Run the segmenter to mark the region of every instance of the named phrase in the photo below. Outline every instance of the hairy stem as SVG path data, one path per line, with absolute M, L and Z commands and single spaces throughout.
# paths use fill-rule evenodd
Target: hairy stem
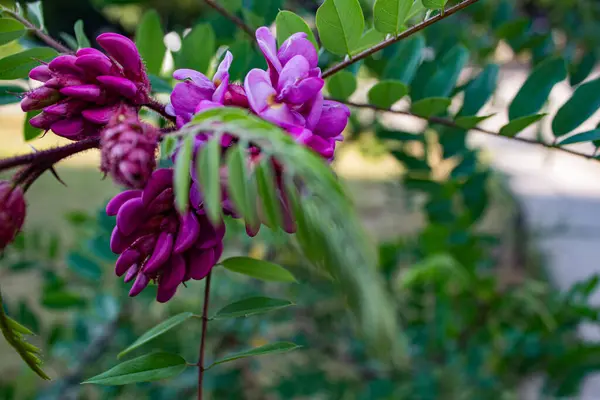
M 408 37 L 443 19 L 448 17 L 474 3 L 479 0 L 463 0 L 463 1 L 439 14 L 420 23 L 415 25 L 401 33 L 377 44 L 327 69 L 322 75 L 324 79 L 365 58 L 370 56 L 379 51 L 392 44 Z
M 254 30 L 248 25 L 240 18 L 232 13 L 231 13 L 225 8 L 213 0 L 205 0 L 206 4 L 214 9 L 226 18 L 230 20 L 242 30 L 253 40 L 255 38 L 254 34 Z
M 175 117 L 170 115 L 166 112 L 165 105 L 156 100 L 151 98 L 145 105 L 147 107 L 156 112 L 166 119 L 174 123 L 176 121 Z
M 202 400 L 203 396 L 203 381 L 205 368 L 204 365 L 205 349 L 207 330 L 207 326 L 209 318 L 208 313 L 210 290 L 211 277 L 212 271 L 210 271 L 206 277 L 205 281 L 206 281 L 205 285 L 204 300 L 202 315 L 202 330 L 200 343 L 199 348 L 199 360 L 197 364 L 198 368 L 198 376 L 197 399 Z
M 497 132 L 489 130 L 483 128 L 475 127 L 468 129 L 463 128 L 451 119 L 433 116 L 431 117 L 425 117 L 414 114 L 408 111 L 388 109 L 368 104 L 363 104 L 346 101 L 341 102 L 355 108 L 371 109 L 380 112 L 386 112 L 414 117 L 432 123 L 454 128 L 465 130 L 470 130 L 497 137 L 547 148 L 557 150 L 587 159 L 595 160 L 594 154 L 586 154 L 562 147 L 558 147 L 554 144 L 541 142 L 534 139 L 512 136 L 505 136 Z
M 2 8 L 2 12 L 10 16 L 21 23 L 29 30 L 34 33 L 37 37 L 49 46 L 55 49 L 60 52 L 69 54 L 73 53 L 73 51 L 56 40 L 51 37 L 26 19 L 21 16 L 13 11 Z

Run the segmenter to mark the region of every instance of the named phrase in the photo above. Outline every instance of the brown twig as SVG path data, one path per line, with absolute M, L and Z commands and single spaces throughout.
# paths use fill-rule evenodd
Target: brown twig
M 176 119 L 175 117 L 170 115 L 166 112 L 165 105 L 156 100 L 152 98 L 151 97 L 145 105 L 147 107 L 159 114 L 166 119 L 174 123 L 175 123 Z
M 202 328 L 201 339 L 199 349 L 199 360 L 197 364 L 198 368 L 198 376 L 197 399 L 202 400 L 203 396 L 203 381 L 205 368 L 204 365 L 205 349 L 207 330 L 207 326 L 209 318 L 208 315 L 209 299 L 210 295 L 211 271 L 206 277 L 203 308 L 202 317 Z
M 429 117 L 425 117 L 414 114 L 408 111 L 388 109 L 368 104 L 363 104 L 346 101 L 343 101 L 343 103 L 351 107 L 369 109 L 381 112 L 386 112 L 409 116 L 437 124 L 459 129 L 476 131 L 484 134 L 501 138 L 543 147 L 550 149 L 557 150 L 590 160 L 597 160 L 593 154 L 586 154 L 562 147 L 560 147 L 554 144 L 541 142 L 537 140 L 514 136 L 504 136 L 497 132 L 477 127 L 466 129 L 462 127 L 450 119 L 435 116 Z
M 242 30 L 254 41 L 255 37 L 254 30 L 248 25 L 240 18 L 232 13 L 231 13 L 225 8 L 214 0 L 205 0 L 206 4 L 214 9 L 226 18 L 230 20 Z
M 324 79 L 342 70 L 364 58 L 368 57 L 394 43 L 410 36 L 443 19 L 448 17 L 474 3 L 479 0 L 464 0 L 458 4 L 433 17 L 426 20 L 410 28 L 399 34 L 381 42 L 327 69 L 322 75 Z
M 53 48 L 62 53 L 72 54 L 73 51 L 59 42 L 54 39 L 40 29 L 24 18 L 15 12 L 7 9 L 2 8 L 2 12 L 10 16 L 24 25 L 27 29 L 31 31 L 41 40 L 49 46 Z

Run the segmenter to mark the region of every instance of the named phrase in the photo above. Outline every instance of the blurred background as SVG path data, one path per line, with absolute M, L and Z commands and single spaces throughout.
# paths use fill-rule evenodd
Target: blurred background
M 282 236 L 263 228 L 257 238 L 249 239 L 236 221 L 228 221 L 226 253 L 276 260 L 294 272 L 300 283 L 289 286 L 261 283 L 214 270 L 213 309 L 252 295 L 263 295 L 294 300 L 295 307 L 253 318 L 211 322 L 209 336 L 210 359 L 276 339 L 290 340 L 304 346 L 304 350 L 280 356 L 241 360 L 208 372 L 206 387 L 212 399 L 395 399 L 437 400 L 600 398 L 600 385 L 593 376 L 600 367 L 598 281 L 597 242 L 600 238 L 600 164 L 545 149 L 453 128 L 428 125 L 409 116 L 377 115 L 370 109 L 354 112 L 333 166 L 347 185 L 362 218 L 380 249 L 379 271 L 394 294 L 405 339 L 409 341 L 408 364 L 394 370 L 372 358 L 351 324 L 343 298 L 329 283 L 306 269 L 304 260 Z M 54 381 L 41 383 L 4 342 L 0 340 L 0 399 L 194 399 L 196 372 L 184 373 L 175 380 L 122 387 L 80 387 L 79 382 L 116 364 L 116 354 L 150 327 L 176 313 L 200 309 L 203 282 L 193 282 L 167 305 L 156 303 L 151 289 L 132 300 L 127 297 L 128 287 L 112 274 L 115 258 L 107 246 L 114 221 L 103 213 L 104 204 L 119 190 L 98 171 L 99 153 L 91 150 L 63 162 L 56 168 L 67 188 L 47 173 L 28 191 L 28 216 L 25 231 L 0 260 L 0 280 L 11 316 L 38 334 L 31 341 L 43 349 L 46 370 Z M 379 79 L 399 72 L 386 69 L 385 59 L 396 58 L 416 63 L 413 75 L 405 78 L 415 91 L 429 81 L 434 67 L 458 43 L 468 49 L 469 60 L 461 70 L 452 94 L 456 109 L 463 103 L 465 87 L 475 78 L 495 76 L 491 99 L 484 98 L 474 113 L 491 116 L 482 125 L 496 131 L 507 122 L 506 108 L 536 64 L 557 54 L 568 62 L 570 78 L 554 87 L 543 112 L 554 113 L 581 82 L 598 77 L 596 62 L 600 40 L 600 2 L 593 0 L 482 0 L 458 14 L 426 29 L 418 40 L 394 45 L 326 85 L 331 96 L 365 102 L 368 89 Z M 160 100 L 167 102 L 173 63 L 188 28 L 201 25 L 209 32 L 204 46 L 229 46 L 235 58 L 232 74 L 236 80 L 262 60 L 240 31 L 200 0 L 46 0 L 21 4 L 30 16 L 67 45 L 75 41 L 74 23 L 81 19 L 89 39 L 107 30 L 132 36 L 146 10 L 157 9 L 169 51 L 152 85 Z M 0 158 L 65 143 L 52 134 L 25 143 L 23 113 L 13 99 L 3 93 L 0 102 Z M 221 4 L 254 27 L 271 24 L 280 9 L 293 10 L 313 26 L 318 0 L 221 0 Z M 196 358 L 200 325 L 191 323 L 176 332 L 157 339 L 148 346 Z M 0 47 L 0 56 L 16 53 L 36 40 L 32 37 Z M 548 121 L 529 128 L 522 136 L 548 138 Z M 324 51 L 320 60 L 325 66 L 337 59 Z M 367 21 L 373 0 L 361 0 Z M 596 128 L 600 115 L 593 116 L 583 128 Z

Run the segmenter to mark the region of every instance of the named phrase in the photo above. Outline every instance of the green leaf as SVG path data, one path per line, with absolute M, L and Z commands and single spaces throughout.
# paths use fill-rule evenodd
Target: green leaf
M 443 113 L 450 106 L 451 100 L 447 98 L 439 98 L 436 97 L 432 98 L 428 98 L 422 99 L 412 104 L 411 109 L 412 113 L 426 118 Z
M 166 51 L 166 47 L 164 43 L 164 34 L 158 12 L 154 9 L 150 9 L 144 13 L 140 22 L 137 27 L 135 37 L 135 42 L 141 56 L 145 63 L 148 73 L 157 75 L 160 73 L 162 64 Z M 201 53 L 201 47 L 194 50 Z M 186 42 L 184 38 L 184 45 Z
M 207 215 L 213 224 L 217 225 L 222 223 L 221 218 L 221 189 L 220 166 L 220 155 L 221 151 L 220 140 L 219 136 L 215 139 L 211 140 L 200 150 L 196 164 L 197 168 L 197 174 L 202 192 L 204 201 L 204 205 Z
M 208 369 L 213 367 L 219 364 L 236 360 L 249 357 L 273 354 L 283 353 L 291 351 L 302 347 L 290 342 L 277 342 L 275 343 L 269 344 L 255 348 L 242 352 L 233 354 L 217 361 L 216 361 L 208 367 Z
M 578 133 L 568 137 L 557 143 L 559 146 L 577 143 L 588 142 L 600 140 L 600 129 L 594 129 L 584 132 Z
M 220 263 L 227 269 L 231 271 L 247 275 L 254 278 L 266 281 L 283 282 L 296 282 L 296 280 L 291 273 L 279 265 L 265 261 L 246 257 L 233 257 L 225 260 Z
M 398 43 L 396 52 L 393 58 L 388 63 L 383 73 L 383 77 L 386 79 L 396 79 L 408 85 L 413 79 L 421 62 L 422 54 L 425 47 L 425 38 L 421 35 L 416 35 Z
M 440 61 L 440 64 L 434 74 L 429 80 L 425 88 L 423 96 L 424 98 L 435 97 L 448 97 L 456 85 L 460 74 L 469 59 L 469 52 L 463 45 L 456 45 L 449 50 Z
M 588 51 L 582 58 L 579 63 L 571 67 L 570 76 L 570 82 L 571 86 L 577 85 L 586 79 L 589 75 L 593 69 L 596 64 L 597 60 L 596 53 L 593 51 Z
M 520 132 L 532 124 L 538 121 L 546 115 L 542 113 L 518 118 L 511 121 L 506 125 L 502 127 L 499 133 L 503 136 L 513 137 Z
M 0 105 L 3 105 L 17 103 L 21 101 L 19 95 L 27 91 L 23 87 L 15 85 L 0 85 Z
M 66 261 L 69 268 L 80 276 L 93 281 L 98 281 L 102 276 L 102 268 L 94 261 L 77 253 L 70 253 L 67 257 Z
M 455 124 L 462 128 L 467 129 L 471 129 L 475 127 L 482 121 L 491 117 L 496 114 L 489 114 L 491 115 L 483 116 L 466 116 L 458 117 L 454 120 Z
M 383 33 L 397 34 L 401 31 L 405 21 L 412 6 L 413 2 L 412 0 L 375 0 L 373 15 L 374 19 L 374 28 Z
M 190 169 L 192 164 L 193 146 L 194 141 L 193 137 L 187 136 L 181 140 L 181 147 L 175 161 L 174 172 L 174 182 L 175 202 L 179 212 L 183 214 L 187 211 L 189 202 L 190 180 L 191 182 Z
M 596 112 L 600 106 L 600 79 L 596 79 L 585 83 L 577 88 L 570 99 L 559 109 L 552 122 L 552 129 L 555 136 L 559 137 L 572 131 L 582 124 Z
M 0 18 L 0 46 L 11 42 L 18 39 L 26 33 L 26 28 L 19 22 L 13 19 L 9 18 Z
M 513 20 L 506 22 L 497 28 L 495 32 L 497 38 L 499 39 L 512 40 L 517 38 L 521 35 L 525 33 L 525 31 L 529 25 L 529 21 L 526 17 L 521 19 Z
M 557 83 L 565 79 L 567 75 L 566 65 L 564 59 L 555 57 L 547 60 L 536 66 L 511 103 L 509 107 L 509 118 L 511 121 L 521 117 L 532 115 L 537 113 L 547 100 L 552 89 Z
M 264 216 L 266 225 L 275 231 L 282 223 L 282 212 L 280 208 L 280 202 L 275 186 L 275 177 L 270 163 L 270 159 L 267 159 L 256 166 L 254 172 L 256 179 L 259 198 L 261 199 L 261 204 L 259 208 Z
M 170 83 L 155 75 L 151 74 L 149 74 L 149 79 L 151 84 L 151 88 L 153 92 L 158 93 L 168 93 L 170 94 L 173 90 L 173 88 Z
M 66 43 L 67 47 L 75 51 L 78 49 L 78 44 L 76 38 L 71 35 L 65 32 L 61 32 L 60 34 L 59 32 L 59 37 Z
M 361 37 L 358 43 L 351 53 L 354 55 L 368 48 L 369 48 L 385 39 L 385 34 L 378 31 L 373 28 L 366 31 Z
M 370 89 L 368 93 L 368 99 L 370 104 L 384 108 L 389 108 L 408 93 L 408 87 L 403 83 L 399 81 L 387 80 L 379 82 Z
M 184 312 L 169 318 L 147 331 L 134 342 L 124 350 L 119 353 L 117 357 L 121 358 L 128 353 L 153 340 L 159 336 L 167 332 L 177 326 L 185 322 L 194 316 L 194 314 L 190 312 Z
M 447 0 L 422 0 L 422 3 L 425 8 L 430 9 L 443 9 L 447 2 Z
M 84 24 L 83 20 L 79 19 L 74 25 L 74 29 L 76 40 L 77 40 L 78 48 L 87 48 L 91 47 L 89 40 L 86 35 L 84 29 Z
M 246 201 L 246 196 L 248 176 L 246 171 L 245 164 L 246 154 L 241 146 L 236 146 L 229 149 L 227 153 L 227 165 L 228 177 L 227 182 L 228 194 L 238 214 L 246 218 L 247 213 L 251 212 L 251 206 Z
M 242 8 L 242 0 L 221 0 L 220 4 L 222 4 L 224 8 L 228 11 L 232 13 L 236 12 Z
M 27 77 L 30 70 L 39 65 L 39 61 L 48 61 L 59 55 L 55 50 L 48 47 L 36 47 L 0 59 L 0 80 L 5 80 L 18 79 Z
M 187 366 L 186 361 L 180 356 L 175 354 L 162 352 L 158 352 L 139 357 L 122 363 L 101 374 L 93 377 L 83 382 L 83 384 L 114 385 L 123 385 L 142 382 L 148 382 L 160 380 L 177 376 L 185 370 Z
M 316 23 L 320 38 L 323 46 L 332 53 L 343 56 L 347 54 L 351 54 L 352 50 L 357 46 L 364 30 L 364 18 L 361 6 L 358 0 L 326 0 L 318 9 L 316 15 Z
M 223 318 L 228 318 L 247 317 L 251 315 L 264 313 L 288 307 L 293 305 L 291 301 L 264 297 L 253 297 L 247 299 L 241 300 L 228 305 L 217 312 L 214 318 L 218 319 Z
M 30 119 L 41 113 L 41 109 L 27 112 L 25 117 L 23 129 L 24 141 L 30 141 L 40 136 L 43 132 L 42 130 L 34 127 L 29 123 Z
M 83 307 L 86 303 L 86 299 L 75 293 L 61 290 L 52 291 L 45 293 L 42 297 L 42 305 L 48 308 L 53 309 L 62 309 L 74 307 Z
M 350 71 L 342 70 L 327 79 L 327 89 L 331 97 L 340 100 L 346 100 L 349 96 L 353 94 L 357 87 L 357 83 L 356 78 Z
M 469 116 L 476 115 L 492 95 L 495 89 L 499 71 L 498 65 L 494 64 L 488 64 L 478 76 L 467 84 L 464 93 L 464 99 L 462 108 L 458 115 L 463 116 Z
M 181 50 L 177 54 L 175 61 L 177 68 L 189 68 L 206 74 L 208 70 L 211 60 L 215 52 L 216 41 L 214 31 L 210 24 L 200 24 L 195 26 L 189 34 L 183 38 Z
M 423 4 L 422 0 L 415 0 L 411 7 L 411 8 L 405 20 L 409 20 L 426 9 L 424 5 Z
M 276 21 L 276 32 L 278 45 L 281 46 L 285 40 L 293 34 L 299 32 L 305 32 L 307 35 L 307 39 L 311 41 L 318 52 L 319 47 L 312 31 L 306 22 L 298 15 L 290 11 L 282 10 L 277 14 Z

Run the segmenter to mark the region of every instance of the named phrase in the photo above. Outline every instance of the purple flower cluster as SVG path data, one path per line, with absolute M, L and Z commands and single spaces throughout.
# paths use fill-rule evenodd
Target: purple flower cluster
M 131 190 L 120 193 L 109 202 L 106 209 L 107 215 L 116 216 L 117 224 L 113 231 L 110 245 L 113 252 L 120 255 L 116 263 L 115 272 L 118 276 L 125 275 L 125 282 L 134 281 L 129 296 L 136 296 L 153 280 L 158 282 L 157 301 L 165 302 L 172 298 L 179 285 L 190 279 L 201 280 L 206 276 L 221 256 L 223 246 L 224 226 L 213 227 L 201 208 L 192 208 L 184 215 L 180 215 L 174 206 L 173 169 L 160 169 L 155 171 L 143 190 Z
M 8 244 L 12 242 L 21 229 L 25 219 L 26 210 L 26 206 L 22 189 L 7 181 L 0 181 L 0 251 L 4 249 Z
M 79 140 L 92 136 L 96 136 L 122 103 L 137 108 L 149 101 L 150 84 L 141 58 L 135 44 L 129 39 L 116 33 L 106 33 L 97 37 L 98 44 L 106 51 L 108 56 L 93 48 L 82 48 L 74 55 L 60 55 L 47 64 L 41 65 L 31 70 L 29 78 L 43 82 L 42 86 L 29 92 L 21 102 L 22 111 L 44 110 L 29 121 L 33 127 L 45 130 L 51 129 L 57 135 L 73 140 Z

